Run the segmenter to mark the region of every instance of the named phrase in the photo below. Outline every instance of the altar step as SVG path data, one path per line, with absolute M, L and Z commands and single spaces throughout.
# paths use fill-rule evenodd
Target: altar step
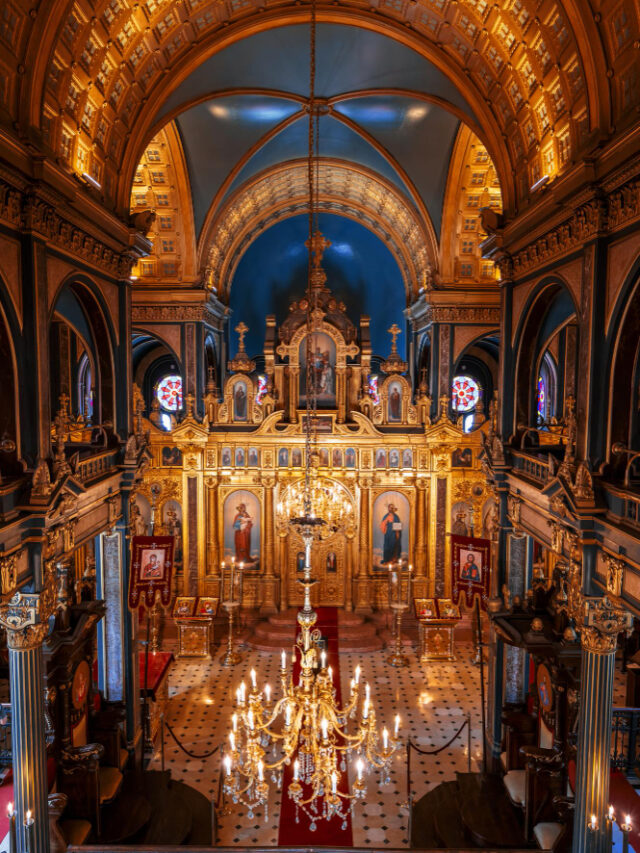
M 524 849 L 535 846 L 525 841 L 522 829 L 522 816 L 509 801 L 500 777 L 478 773 L 456 773 L 456 780 L 442 783 L 415 802 L 413 808 L 411 830 L 411 847 L 426 849 L 494 849 L 499 848 Z
M 296 635 L 297 624 L 296 620 L 298 608 L 290 609 L 271 615 L 268 619 L 258 623 L 247 641 L 253 648 L 265 651 L 277 650 L 290 647 L 293 643 Z M 344 653 L 374 651 L 383 647 L 383 641 L 378 634 L 374 623 L 355 613 L 339 610 L 338 615 L 339 641 L 340 651 Z

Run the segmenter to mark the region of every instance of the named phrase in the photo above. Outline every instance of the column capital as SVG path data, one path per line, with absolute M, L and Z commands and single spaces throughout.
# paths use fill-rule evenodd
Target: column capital
M 582 647 L 587 651 L 596 654 L 611 654 L 615 653 L 618 635 L 622 632 L 629 634 L 633 626 L 633 618 L 631 613 L 605 595 L 600 598 L 589 598 L 584 600 L 584 624 L 580 629 Z
M 47 563 L 46 568 L 44 588 L 38 593 L 24 593 L 20 591 L 15 592 L 9 600 L 0 604 L 0 625 L 6 629 L 9 649 L 24 651 L 41 645 L 49 630 L 49 618 L 55 610 L 56 598 L 56 571 L 53 563 Z

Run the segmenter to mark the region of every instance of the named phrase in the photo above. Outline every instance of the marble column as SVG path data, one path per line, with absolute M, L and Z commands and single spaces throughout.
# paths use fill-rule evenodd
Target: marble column
M 630 630 L 632 626 L 632 615 L 620 608 L 612 606 L 606 598 L 585 600 L 585 624 L 581 629 L 582 658 L 580 707 L 576 770 L 576 787 L 572 853 L 609 853 L 606 825 L 606 816 L 609 804 L 610 757 L 615 656 L 618 634 L 623 630 Z M 594 814 L 598 828 L 594 831 L 587 827 Z
M 360 611 L 370 609 L 370 584 L 368 566 L 369 568 L 369 548 L 370 514 L 369 510 L 370 498 L 371 478 L 367 477 L 360 480 L 360 512 L 358 538 L 359 544 L 358 566 L 354 567 L 355 581 L 355 610 Z
M 421 478 L 416 481 L 417 498 L 416 503 L 416 535 L 415 558 L 414 589 L 415 598 L 426 597 L 428 592 L 427 577 L 427 530 L 428 520 L 426 510 L 426 490 L 428 482 Z
M 510 534 L 508 538 L 508 552 L 507 585 L 512 600 L 517 597 L 524 601 L 526 589 L 527 565 L 527 537 L 523 535 Z M 505 649 L 505 701 L 511 703 L 520 703 L 524 701 L 527 690 L 526 677 L 526 665 L 527 657 L 526 650 L 509 645 Z
M 48 795 L 44 717 L 43 642 L 49 630 L 49 619 L 55 610 L 56 598 L 56 578 L 53 564 L 49 563 L 45 573 L 43 589 L 40 593 L 16 593 L 9 604 L 0 605 L 0 622 L 7 632 L 11 702 L 11 736 L 14 797 L 17 822 L 17 853 L 49 853 Z M 29 846 L 24 825 L 27 811 L 31 811 L 34 820 L 33 843 Z

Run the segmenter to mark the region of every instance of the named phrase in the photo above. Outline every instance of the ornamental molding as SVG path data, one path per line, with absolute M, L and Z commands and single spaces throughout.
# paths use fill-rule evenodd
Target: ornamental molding
M 615 654 L 618 635 L 623 632 L 628 636 L 633 628 L 633 618 L 632 614 L 614 602 L 610 597 L 606 595 L 599 599 L 586 598 L 583 606 L 584 624 L 580 629 L 582 645 L 586 651 L 596 654 Z
M 112 276 L 120 279 L 128 277 L 136 260 L 135 252 L 119 252 L 93 236 L 59 213 L 59 203 L 54 199 L 45 199 L 28 188 L 21 191 L 0 176 L 0 219 L 27 231 L 36 232 L 58 248 L 102 270 Z M 146 246 L 141 246 L 140 254 L 146 254 Z
M 604 554 L 604 560 L 607 567 L 606 584 L 607 593 L 612 596 L 618 598 L 622 595 L 625 564 L 623 560 L 614 557 L 609 554 Z
M 217 324 L 216 315 L 205 305 L 134 305 L 131 312 L 132 322 L 164 322 L 168 323 L 181 322 L 203 322 L 213 326 Z
M 432 323 L 479 323 L 495 325 L 500 325 L 500 307 L 491 308 L 479 306 L 429 306 L 424 315 L 423 321 L 425 325 Z
M 38 593 L 24 593 L 20 591 L 15 592 L 7 602 L 0 604 L 0 625 L 6 629 L 8 647 L 13 650 L 20 651 L 32 649 L 42 644 L 49 631 L 49 618 L 54 612 L 56 604 L 56 576 L 55 565 L 53 561 L 47 561 L 45 565 L 45 573 L 43 589 Z

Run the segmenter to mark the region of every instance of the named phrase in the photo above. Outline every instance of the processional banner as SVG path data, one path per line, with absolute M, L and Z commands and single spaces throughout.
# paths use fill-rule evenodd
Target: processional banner
M 461 596 L 464 595 L 467 607 L 471 608 L 475 596 L 479 595 L 482 608 L 486 609 L 489 594 L 491 541 L 487 539 L 451 535 L 452 557 L 451 561 L 452 581 L 452 599 L 459 605 Z
M 171 583 L 173 566 L 174 536 L 159 535 L 157 536 L 134 536 L 132 540 L 132 557 L 128 597 L 129 607 L 133 610 L 140 606 L 152 608 L 159 593 L 162 606 L 167 607 L 171 602 Z

